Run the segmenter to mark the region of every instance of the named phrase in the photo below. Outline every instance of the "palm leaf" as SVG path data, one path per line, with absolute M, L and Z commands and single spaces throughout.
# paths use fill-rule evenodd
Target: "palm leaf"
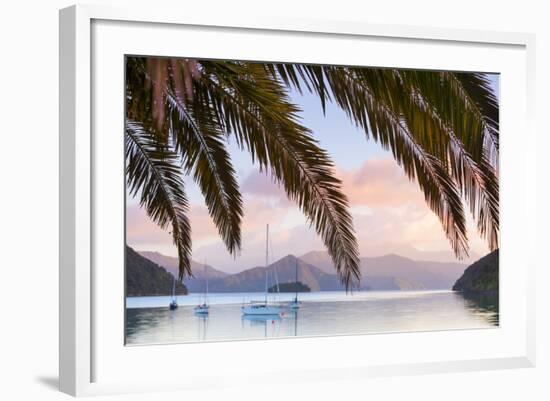
M 298 123 L 297 118 L 298 108 L 289 102 L 284 87 L 270 78 L 261 65 L 238 63 L 203 62 L 204 72 L 213 76 L 207 82 L 212 104 L 228 132 L 233 134 L 238 144 L 249 151 L 253 160 L 258 163 L 262 171 L 269 169 L 272 176 L 285 190 L 289 198 L 297 203 L 323 240 L 343 283 L 349 288 L 353 282 L 360 279 L 358 248 L 354 233 L 351 216 L 348 210 L 348 200 L 341 190 L 341 181 L 334 176 L 334 166 L 327 153 L 317 145 L 309 130 Z
M 461 84 L 464 91 L 463 96 L 475 111 L 478 117 L 482 119 L 489 138 L 496 149 L 495 157 L 498 157 L 499 141 L 499 107 L 498 100 L 493 92 L 491 88 L 490 83 L 485 74 L 477 73 L 461 73 L 457 72 L 452 74 Z
M 195 64 L 189 61 L 173 59 L 163 61 L 166 71 L 161 76 L 163 81 L 159 84 L 152 76 L 146 66 L 157 64 L 138 59 L 132 61 L 133 75 L 138 75 L 139 86 L 133 85 L 130 94 L 131 101 L 128 114 L 138 114 L 140 121 L 148 121 L 148 129 L 158 133 L 158 126 L 163 127 L 166 133 L 156 134 L 157 138 L 168 146 L 173 146 L 181 158 L 184 168 L 184 173 L 190 174 L 198 185 L 204 197 L 210 215 L 229 252 L 234 255 L 240 250 L 241 242 L 242 201 L 231 160 L 224 144 L 224 134 L 220 131 L 209 106 L 203 103 L 201 98 L 194 96 L 193 75 L 196 75 Z M 143 92 L 145 88 L 156 88 L 162 87 L 160 96 L 152 90 Z M 164 116 L 166 121 L 160 122 L 151 117 L 156 114 Z M 163 111 L 152 112 L 162 106 Z
M 446 207 L 433 204 L 430 185 L 439 185 L 440 189 L 447 188 L 447 194 L 440 198 L 449 205 L 458 204 L 456 194 L 465 198 L 477 223 L 480 234 L 487 239 L 491 249 L 498 247 L 498 179 L 494 165 L 498 156 L 498 105 L 486 79 L 480 74 L 467 74 L 440 72 L 282 64 L 273 66 L 267 64 L 266 69 L 274 76 L 301 91 L 305 79 L 307 89 L 318 95 L 323 103 L 333 99 L 345 111 L 353 122 L 364 129 L 365 133 L 386 148 L 391 149 L 397 162 L 403 166 L 408 176 L 414 179 L 420 169 L 414 168 L 409 156 L 425 158 L 423 165 L 430 165 L 429 159 L 434 158 L 438 160 L 438 166 L 433 166 L 429 185 L 425 178 L 416 177 L 429 205 L 438 216 L 457 256 L 467 255 L 467 240 L 462 210 L 453 212 L 453 218 L 449 218 Z M 407 153 L 403 147 L 405 143 L 414 144 L 416 151 Z M 443 175 L 435 173 L 441 168 L 447 172 Z M 437 184 L 435 178 L 438 174 L 443 181 Z M 402 133 L 401 137 L 394 134 L 395 130 Z M 496 152 L 491 151 L 492 146 L 496 147 Z
M 191 276 L 191 246 L 190 225 L 187 217 L 188 203 L 184 188 L 184 184 L 181 177 L 177 154 L 160 144 L 153 135 L 144 130 L 142 125 L 132 120 L 127 120 L 126 124 L 125 147 L 126 171 L 129 193 L 133 196 L 140 194 L 140 204 L 146 211 L 149 217 L 165 230 L 170 224 L 172 237 L 178 251 L 179 263 L 179 276 L 180 280 L 186 275 Z
M 468 244 L 465 220 L 460 192 L 441 160 L 426 151 L 411 132 L 398 104 L 389 95 L 392 91 L 390 80 L 374 71 L 368 81 L 354 70 L 340 67 L 300 66 L 304 68 L 322 69 L 334 100 L 358 126 L 364 130 L 367 136 L 380 143 L 383 148 L 391 150 L 395 160 L 402 167 L 409 178 L 417 181 L 428 205 L 438 217 L 446 235 L 457 257 L 461 258 L 468 254 Z M 361 75 L 366 71 L 360 71 Z
M 493 163 L 498 162 L 493 156 L 498 152 L 491 152 L 492 145 L 498 146 L 498 120 L 496 123 L 497 143 L 491 134 L 495 128 L 490 126 L 494 122 L 490 116 L 480 118 L 480 109 L 473 105 L 460 81 L 449 72 L 405 71 L 400 73 L 400 84 L 394 93 L 395 101 L 402 100 L 401 105 L 411 131 L 420 141 L 428 146 L 430 153 L 450 166 L 451 175 L 458 185 L 478 226 L 478 230 L 481 236 L 487 239 L 490 248 L 494 250 L 498 247 L 499 215 L 498 179 Z
M 199 98 L 184 106 L 182 99 L 169 90 L 165 95 L 171 112 L 172 130 L 176 150 L 182 157 L 187 172 L 191 174 L 203 193 L 208 210 L 229 252 L 234 255 L 241 247 L 241 222 L 243 213 L 241 196 L 235 176 L 236 174 L 224 144 L 224 135 L 215 124 L 215 118 L 207 107 L 202 107 Z

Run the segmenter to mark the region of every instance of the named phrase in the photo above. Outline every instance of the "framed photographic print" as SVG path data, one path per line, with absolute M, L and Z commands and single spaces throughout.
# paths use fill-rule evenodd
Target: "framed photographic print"
M 60 61 L 61 70 L 60 389 L 74 395 L 166 389 L 197 389 L 205 382 L 234 387 L 243 374 L 256 383 L 350 377 L 358 379 L 380 375 L 530 366 L 534 363 L 532 262 L 530 252 L 534 209 L 529 193 L 534 187 L 533 134 L 530 130 L 533 79 L 533 37 L 529 35 L 267 18 L 245 20 L 198 15 L 181 17 L 175 12 L 79 6 L 61 10 Z

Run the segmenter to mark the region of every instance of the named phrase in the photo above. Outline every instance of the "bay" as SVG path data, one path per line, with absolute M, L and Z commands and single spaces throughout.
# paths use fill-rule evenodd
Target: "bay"
M 129 297 L 126 301 L 126 345 L 133 345 L 219 341 L 272 338 L 346 335 L 379 333 L 466 329 L 481 329 L 498 327 L 498 294 L 485 294 L 481 296 L 468 296 L 452 291 L 369 291 L 348 293 L 337 291 L 299 293 L 300 309 L 296 311 L 284 307 L 280 316 L 242 316 L 241 305 L 254 300 L 264 300 L 264 293 L 209 293 L 210 313 L 206 316 L 194 315 L 193 307 L 205 299 L 200 293 L 177 297 L 179 308 L 172 311 L 167 308 L 171 297 Z M 269 301 L 285 305 L 294 297 L 293 293 L 269 294 Z

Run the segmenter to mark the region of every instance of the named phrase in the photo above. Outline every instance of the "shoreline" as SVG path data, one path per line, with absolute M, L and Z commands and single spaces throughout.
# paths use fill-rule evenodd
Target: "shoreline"
M 344 291 L 319 291 L 298 293 L 298 297 L 301 302 L 309 303 L 322 302 L 347 302 L 374 301 L 392 299 L 402 299 L 406 298 L 440 294 L 459 293 L 450 289 L 437 289 L 435 290 L 397 290 L 375 291 L 359 291 L 351 293 L 347 293 Z M 252 300 L 263 300 L 265 296 L 263 292 L 248 292 L 244 293 L 238 292 L 233 293 L 226 292 L 222 293 L 208 293 L 209 304 L 213 306 L 220 305 L 239 305 Z M 165 295 L 163 296 L 148 296 L 126 297 L 126 309 L 141 309 L 148 308 L 155 309 L 167 307 L 171 295 Z M 204 299 L 204 293 L 192 293 L 185 295 L 176 296 L 179 306 L 194 306 L 199 303 Z M 284 303 L 292 301 L 296 293 L 268 293 L 268 301 L 275 303 Z

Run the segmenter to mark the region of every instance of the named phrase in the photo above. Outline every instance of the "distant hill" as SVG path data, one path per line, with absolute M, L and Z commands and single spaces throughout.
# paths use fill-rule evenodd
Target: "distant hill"
M 275 274 L 277 274 L 277 279 L 280 284 L 294 282 L 295 278 L 296 264 L 298 264 L 298 280 L 305 284 L 313 291 L 319 291 L 325 288 L 327 283 L 335 281 L 335 276 L 330 277 L 315 267 L 307 264 L 292 255 L 289 255 L 269 265 L 268 273 L 270 286 L 275 284 Z M 241 272 L 223 277 L 213 278 L 209 277 L 209 290 L 213 292 L 253 292 L 265 290 L 265 267 L 255 267 Z M 204 290 L 204 279 L 197 279 L 195 280 L 186 280 L 186 284 L 191 292 L 200 292 Z
M 450 289 L 455 281 L 464 272 L 466 265 L 458 263 L 423 261 L 417 261 L 394 254 L 389 254 L 381 257 L 367 257 L 361 258 L 361 268 L 362 276 L 370 280 L 375 287 L 379 286 L 378 281 L 382 279 L 389 283 L 388 280 L 393 279 L 393 287 L 408 287 L 416 289 Z M 314 265 L 326 273 L 334 273 L 334 268 L 330 257 L 327 252 L 321 251 L 313 251 L 301 256 L 300 259 L 307 263 Z M 366 280 L 364 285 L 369 286 L 369 280 Z
M 454 263 L 443 263 L 437 262 L 417 261 L 394 254 L 390 254 L 384 256 L 372 258 L 361 258 L 361 269 L 362 275 L 366 276 L 373 275 L 378 276 L 383 275 L 396 277 L 410 283 L 420 285 L 427 289 L 450 289 L 455 280 L 465 270 L 465 265 Z
M 392 290 L 397 291 L 401 290 L 405 291 L 410 290 L 424 290 L 428 289 L 423 284 L 415 282 L 408 281 L 404 279 L 395 277 L 387 276 L 363 276 L 362 281 L 361 290 L 371 290 L 375 291 L 386 290 Z
M 423 261 L 417 261 L 394 254 L 379 257 L 366 257 L 361 259 L 362 278 L 359 290 L 411 290 L 434 289 L 450 289 L 463 272 L 466 266 L 459 263 L 454 263 Z M 324 251 L 312 251 L 298 258 L 293 255 L 288 255 L 276 261 L 269 266 L 269 287 L 275 283 L 274 273 L 276 270 L 279 283 L 291 283 L 295 281 L 295 269 L 298 264 L 298 271 L 299 281 L 306 285 L 313 291 L 332 291 L 345 289 L 337 276 L 328 253 Z M 206 266 L 210 292 L 250 292 L 263 291 L 265 287 L 265 268 L 261 266 L 248 269 L 235 274 L 229 274 L 216 269 L 211 266 Z M 190 292 L 203 292 L 205 287 L 204 265 L 193 261 L 192 266 L 194 277 L 190 279 L 185 279 L 185 284 Z M 177 258 L 166 256 L 156 252 L 140 252 L 141 255 L 166 268 L 168 272 L 177 275 Z
M 374 259 L 390 255 L 397 255 L 410 260 L 417 261 L 430 261 L 427 263 L 441 263 L 447 265 L 455 265 L 463 269 L 458 272 L 457 278 L 468 265 L 482 257 L 471 250 L 468 258 L 457 262 L 452 252 L 434 251 L 420 251 L 411 246 L 405 246 L 401 244 L 387 244 L 381 249 L 373 249 L 371 254 L 361 257 L 364 259 Z M 298 257 L 326 272 L 332 272 L 333 266 L 331 260 L 326 251 L 322 250 L 314 250 Z M 383 250 L 388 248 L 388 252 Z
M 465 270 L 463 275 L 457 280 L 452 289 L 456 291 L 469 292 L 477 292 L 498 291 L 499 287 L 499 252 L 498 249 L 480 259 L 471 265 Z
M 335 270 L 333 265 L 332 260 L 326 251 L 311 251 L 299 257 L 299 259 L 307 263 L 315 266 L 324 272 L 330 274 L 334 274 Z
M 126 246 L 126 296 L 144 296 L 171 295 L 173 284 L 173 276 L 162 267 L 143 257 L 128 246 Z M 176 294 L 187 294 L 187 289 L 182 283 L 177 283 L 176 288 Z
M 269 267 L 269 286 L 275 284 L 275 272 L 277 276 L 278 283 L 294 282 L 295 276 L 296 263 L 298 263 L 298 279 L 309 287 L 313 291 L 317 291 L 321 290 L 319 282 L 319 278 L 325 274 L 315 267 L 302 262 L 292 255 L 289 255 L 273 263 Z M 264 291 L 265 287 L 265 267 L 255 267 L 235 274 L 220 278 L 209 278 L 209 290 L 213 292 L 247 292 Z M 204 285 L 202 280 L 197 280 L 197 282 L 185 281 L 191 291 L 202 291 Z
M 345 289 L 336 274 L 330 274 L 292 255 L 288 255 L 268 266 L 269 286 L 275 285 L 275 273 L 280 284 L 289 283 L 294 283 L 296 265 L 298 265 L 298 281 L 309 287 L 311 291 L 336 291 Z M 221 278 L 209 279 L 209 290 L 213 292 L 250 292 L 265 291 L 265 267 L 255 267 L 232 275 Z M 368 276 L 363 277 L 361 289 L 370 290 L 403 290 L 426 289 L 422 284 L 403 278 L 388 276 Z M 200 292 L 204 290 L 204 280 L 185 280 L 190 292 Z
M 140 251 L 139 254 L 165 268 L 169 272 L 177 277 L 178 273 L 178 258 L 164 255 L 158 252 Z M 205 271 L 203 263 L 192 261 L 191 266 L 195 280 L 204 278 Z M 229 274 L 215 269 L 211 265 L 206 265 L 206 271 L 209 278 L 218 278 L 225 277 Z

